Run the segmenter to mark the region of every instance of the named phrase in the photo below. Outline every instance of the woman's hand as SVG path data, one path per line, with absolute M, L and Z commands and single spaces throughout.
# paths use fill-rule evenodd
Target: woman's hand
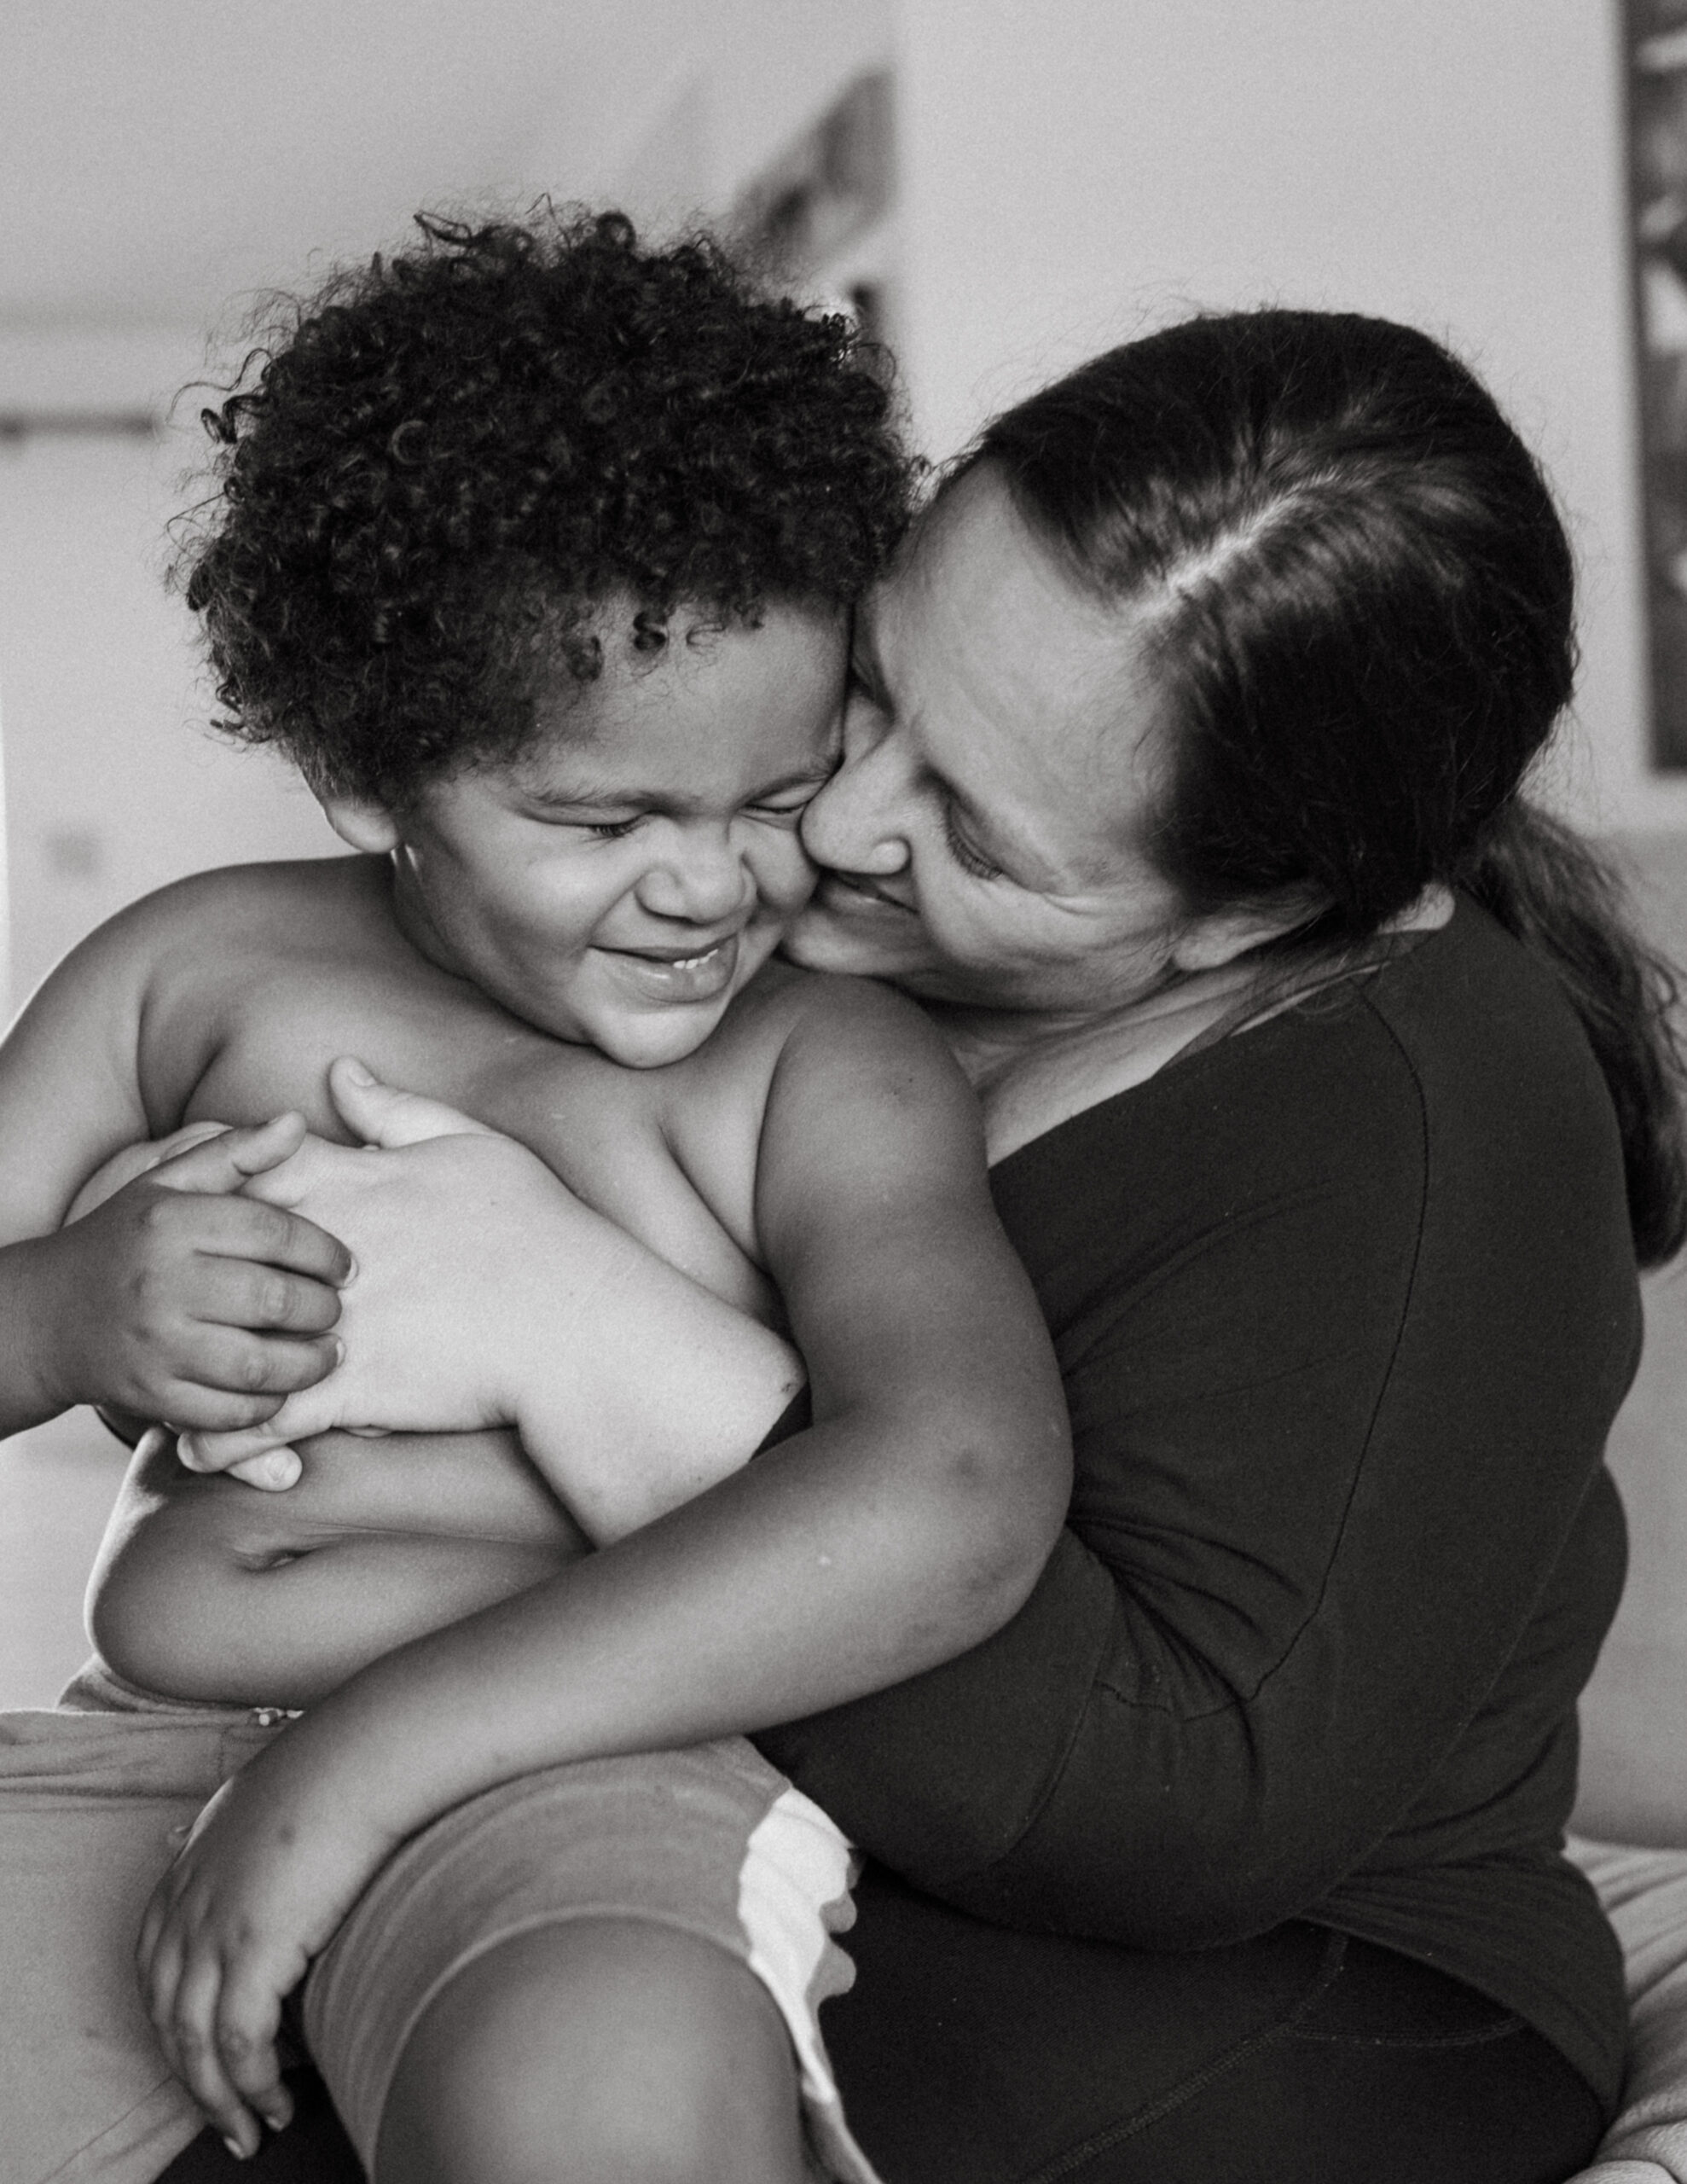
M 302 1207 L 347 1240 L 357 1262 L 344 1291 L 339 1333 L 345 1355 L 336 1370 L 250 1428 L 184 1436 L 182 1459 L 193 1470 L 225 1470 L 292 1442 L 328 1432 L 471 1431 L 515 1423 L 513 1352 L 531 1320 L 532 1292 L 550 1268 L 557 1339 L 595 1283 L 593 1243 L 621 1234 L 580 1203 L 538 1159 L 513 1140 L 439 1102 L 378 1084 L 360 1064 L 340 1060 L 330 1070 L 329 1088 L 344 1119 L 366 1142 L 356 1149 L 305 1136 L 289 1157 L 247 1183 L 249 1194 L 288 1212 Z
M 333 1237 L 285 1208 L 240 1195 L 245 1184 L 294 1153 L 305 1135 L 302 1118 L 286 1114 L 256 1130 L 194 1125 L 158 1145 L 128 1148 L 85 1185 L 61 1230 L 20 1247 L 38 1258 L 27 1339 L 61 1409 L 84 1401 L 190 1428 L 235 1428 L 267 1419 L 289 1394 L 328 1373 L 339 1351 L 332 1336 L 350 1258 Z
M 277 2130 L 291 2120 L 292 2101 L 281 2081 L 275 2042 L 282 2003 L 396 1844 L 360 1819 L 355 1798 L 329 1792 L 291 1763 L 287 1733 L 218 1791 L 200 1815 L 182 1851 L 154 1893 L 142 1926 L 136 1958 L 142 1993 L 168 2063 L 234 2152 L 243 2158 L 257 2152 L 260 2118 Z
M 698 1493 L 743 1463 L 802 1383 L 802 1366 L 786 1343 L 682 1275 L 577 1198 L 520 1144 L 438 1102 L 379 1085 L 360 1065 L 341 1059 L 330 1070 L 330 1089 L 345 1122 L 374 1149 L 351 1149 L 314 1139 L 246 1187 L 272 1204 L 305 1214 L 345 1240 L 357 1264 L 342 1294 L 343 1364 L 253 1428 L 184 1438 L 181 1454 L 191 1468 L 223 1470 L 325 1431 L 438 1432 L 513 1426 L 546 1482 L 595 1542 L 617 1536 Z

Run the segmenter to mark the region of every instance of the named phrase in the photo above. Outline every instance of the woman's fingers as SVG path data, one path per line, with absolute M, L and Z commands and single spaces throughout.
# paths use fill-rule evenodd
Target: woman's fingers
M 441 1102 L 384 1084 L 357 1058 L 339 1057 L 329 1066 L 328 1088 L 342 1120 L 364 1144 L 391 1150 L 441 1136 L 458 1135 L 499 1135 L 472 1118 Z
M 226 1474 L 264 1491 L 286 1491 L 297 1484 L 304 1467 L 297 1451 L 287 1445 L 227 1465 Z
M 279 1165 L 296 1153 L 306 1136 L 307 1125 L 302 1114 L 289 1111 L 259 1126 L 217 1130 L 199 1143 L 159 1163 L 154 1171 L 156 1181 L 174 1189 L 202 1194 L 229 1194 L 239 1191 L 249 1178 Z
M 293 1444 L 332 1429 L 339 1423 L 330 1403 L 311 1401 L 310 1391 L 282 1403 L 268 1419 L 231 1428 L 195 1430 L 181 1434 L 177 1443 L 178 1458 L 186 1468 L 201 1473 L 237 1471 L 243 1481 L 271 1490 L 283 1490 L 295 1484 L 302 1467 Z

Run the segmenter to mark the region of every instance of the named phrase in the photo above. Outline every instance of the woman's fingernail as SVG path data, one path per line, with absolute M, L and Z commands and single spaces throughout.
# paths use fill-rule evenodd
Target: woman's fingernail
M 355 1058 L 348 1058 L 345 1065 L 345 1073 L 351 1082 L 361 1086 L 373 1085 L 376 1081 L 373 1073 L 361 1060 Z
M 230 2155 L 236 2160 L 244 2161 L 248 2158 L 247 2152 L 237 2138 L 230 2135 L 224 2136 L 223 2142 Z

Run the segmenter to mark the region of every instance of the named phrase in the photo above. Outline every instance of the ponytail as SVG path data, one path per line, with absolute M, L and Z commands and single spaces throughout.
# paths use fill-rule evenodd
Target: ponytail
M 1609 1087 L 1621 1133 L 1629 1212 L 1640 1265 L 1655 1266 L 1673 1256 L 1687 1240 L 1687 1162 L 1681 1136 L 1681 1105 L 1687 1072 L 1675 1012 L 1679 987 L 1673 967 L 1635 933 L 1619 878 L 1587 844 L 1558 821 L 1518 798 L 1493 828 L 1461 883 L 1468 893 L 1551 970 L 1579 1017 Z

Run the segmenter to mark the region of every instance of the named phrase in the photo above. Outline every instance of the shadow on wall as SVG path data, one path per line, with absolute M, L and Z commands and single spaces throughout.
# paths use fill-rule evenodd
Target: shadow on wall
M 1609 1458 L 1629 1519 L 1630 1569 L 1622 1608 L 1582 1705 L 1582 1794 L 1576 1820 L 1586 1833 L 1636 1842 L 1687 1843 L 1687 1586 L 1681 1579 L 1687 1565 L 1687 1258 L 1645 1282 L 1646 1345 L 1638 1379 L 1613 1432 Z M 1687 834 L 1625 834 L 1612 843 L 1632 880 L 1634 903 L 1653 938 L 1687 976 Z

